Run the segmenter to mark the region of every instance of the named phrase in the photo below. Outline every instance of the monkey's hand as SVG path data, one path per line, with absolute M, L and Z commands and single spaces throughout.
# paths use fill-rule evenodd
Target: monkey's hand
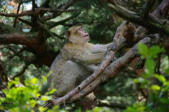
M 93 72 L 98 69 L 98 66 L 93 64 L 91 65 L 86 65 L 86 67 L 88 70 Z
M 91 52 L 94 53 L 105 53 L 106 52 L 108 48 L 112 43 L 108 43 L 110 44 L 104 44 L 106 45 L 100 44 L 92 45 L 92 47 Z

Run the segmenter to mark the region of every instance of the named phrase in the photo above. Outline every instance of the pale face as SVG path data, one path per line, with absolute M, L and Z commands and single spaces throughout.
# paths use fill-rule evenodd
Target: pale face
M 80 26 L 74 26 L 69 29 L 70 35 L 69 40 L 74 43 L 85 43 L 89 41 L 89 37 L 90 38 L 88 33 Z

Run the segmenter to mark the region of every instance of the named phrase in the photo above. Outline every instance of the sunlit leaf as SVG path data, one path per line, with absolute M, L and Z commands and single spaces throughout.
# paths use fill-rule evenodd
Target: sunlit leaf
M 138 45 L 138 50 L 141 55 L 145 57 L 148 55 L 148 47 L 145 45 L 141 43 Z
M 151 88 L 151 90 L 155 91 L 159 91 L 160 90 L 160 86 L 156 85 L 152 85 Z
M 165 77 L 162 75 L 155 74 L 154 77 L 158 79 L 160 82 L 165 83 L 166 81 Z
M 56 93 L 56 89 L 52 89 L 51 91 L 46 92 L 46 95 L 49 95 L 54 93 L 55 91 Z

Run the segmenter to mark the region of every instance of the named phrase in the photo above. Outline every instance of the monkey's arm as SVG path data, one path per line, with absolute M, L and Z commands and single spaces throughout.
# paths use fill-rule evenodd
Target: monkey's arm
M 103 52 L 96 53 L 90 52 L 84 52 L 86 53 L 82 53 L 79 55 L 73 56 L 72 60 L 75 62 L 80 63 L 84 65 L 99 64 L 101 62 L 103 58 L 105 53 Z
M 76 60 L 72 60 L 73 62 L 77 63 L 77 64 L 82 66 L 88 70 L 88 71 L 93 72 L 96 70 L 97 70 L 98 66 L 97 64 L 90 64 L 90 65 L 80 62 Z
M 91 46 L 91 51 L 94 53 L 101 53 L 99 52 L 104 53 L 108 50 L 106 49 L 113 43 L 108 43 L 110 44 L 98 44 L 92 45 L 94 44 L 89 45 Z
M 95 44 L 97 45 L 91 44 L 89 43 L 86 48 L 85 46 L 82 50 L 82 52 L 77 53 L 79 54 L 75 53 L 74 54 L 76 55 L 72 56 L 72 60 L 76 62 L 81 63 L 85 65 L 98 64 L 102 61 L 103 58 L 106 53 L 108 46 L 112 45 L 110 44 L 112 43 L 103 45 L 101 44 Z

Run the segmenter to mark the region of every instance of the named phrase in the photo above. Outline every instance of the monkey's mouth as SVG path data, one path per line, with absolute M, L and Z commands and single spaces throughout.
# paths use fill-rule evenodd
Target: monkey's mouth
M 87 34 L 85 35 L 82 36 L 84 37 L 89 37 L 89 35 Z

